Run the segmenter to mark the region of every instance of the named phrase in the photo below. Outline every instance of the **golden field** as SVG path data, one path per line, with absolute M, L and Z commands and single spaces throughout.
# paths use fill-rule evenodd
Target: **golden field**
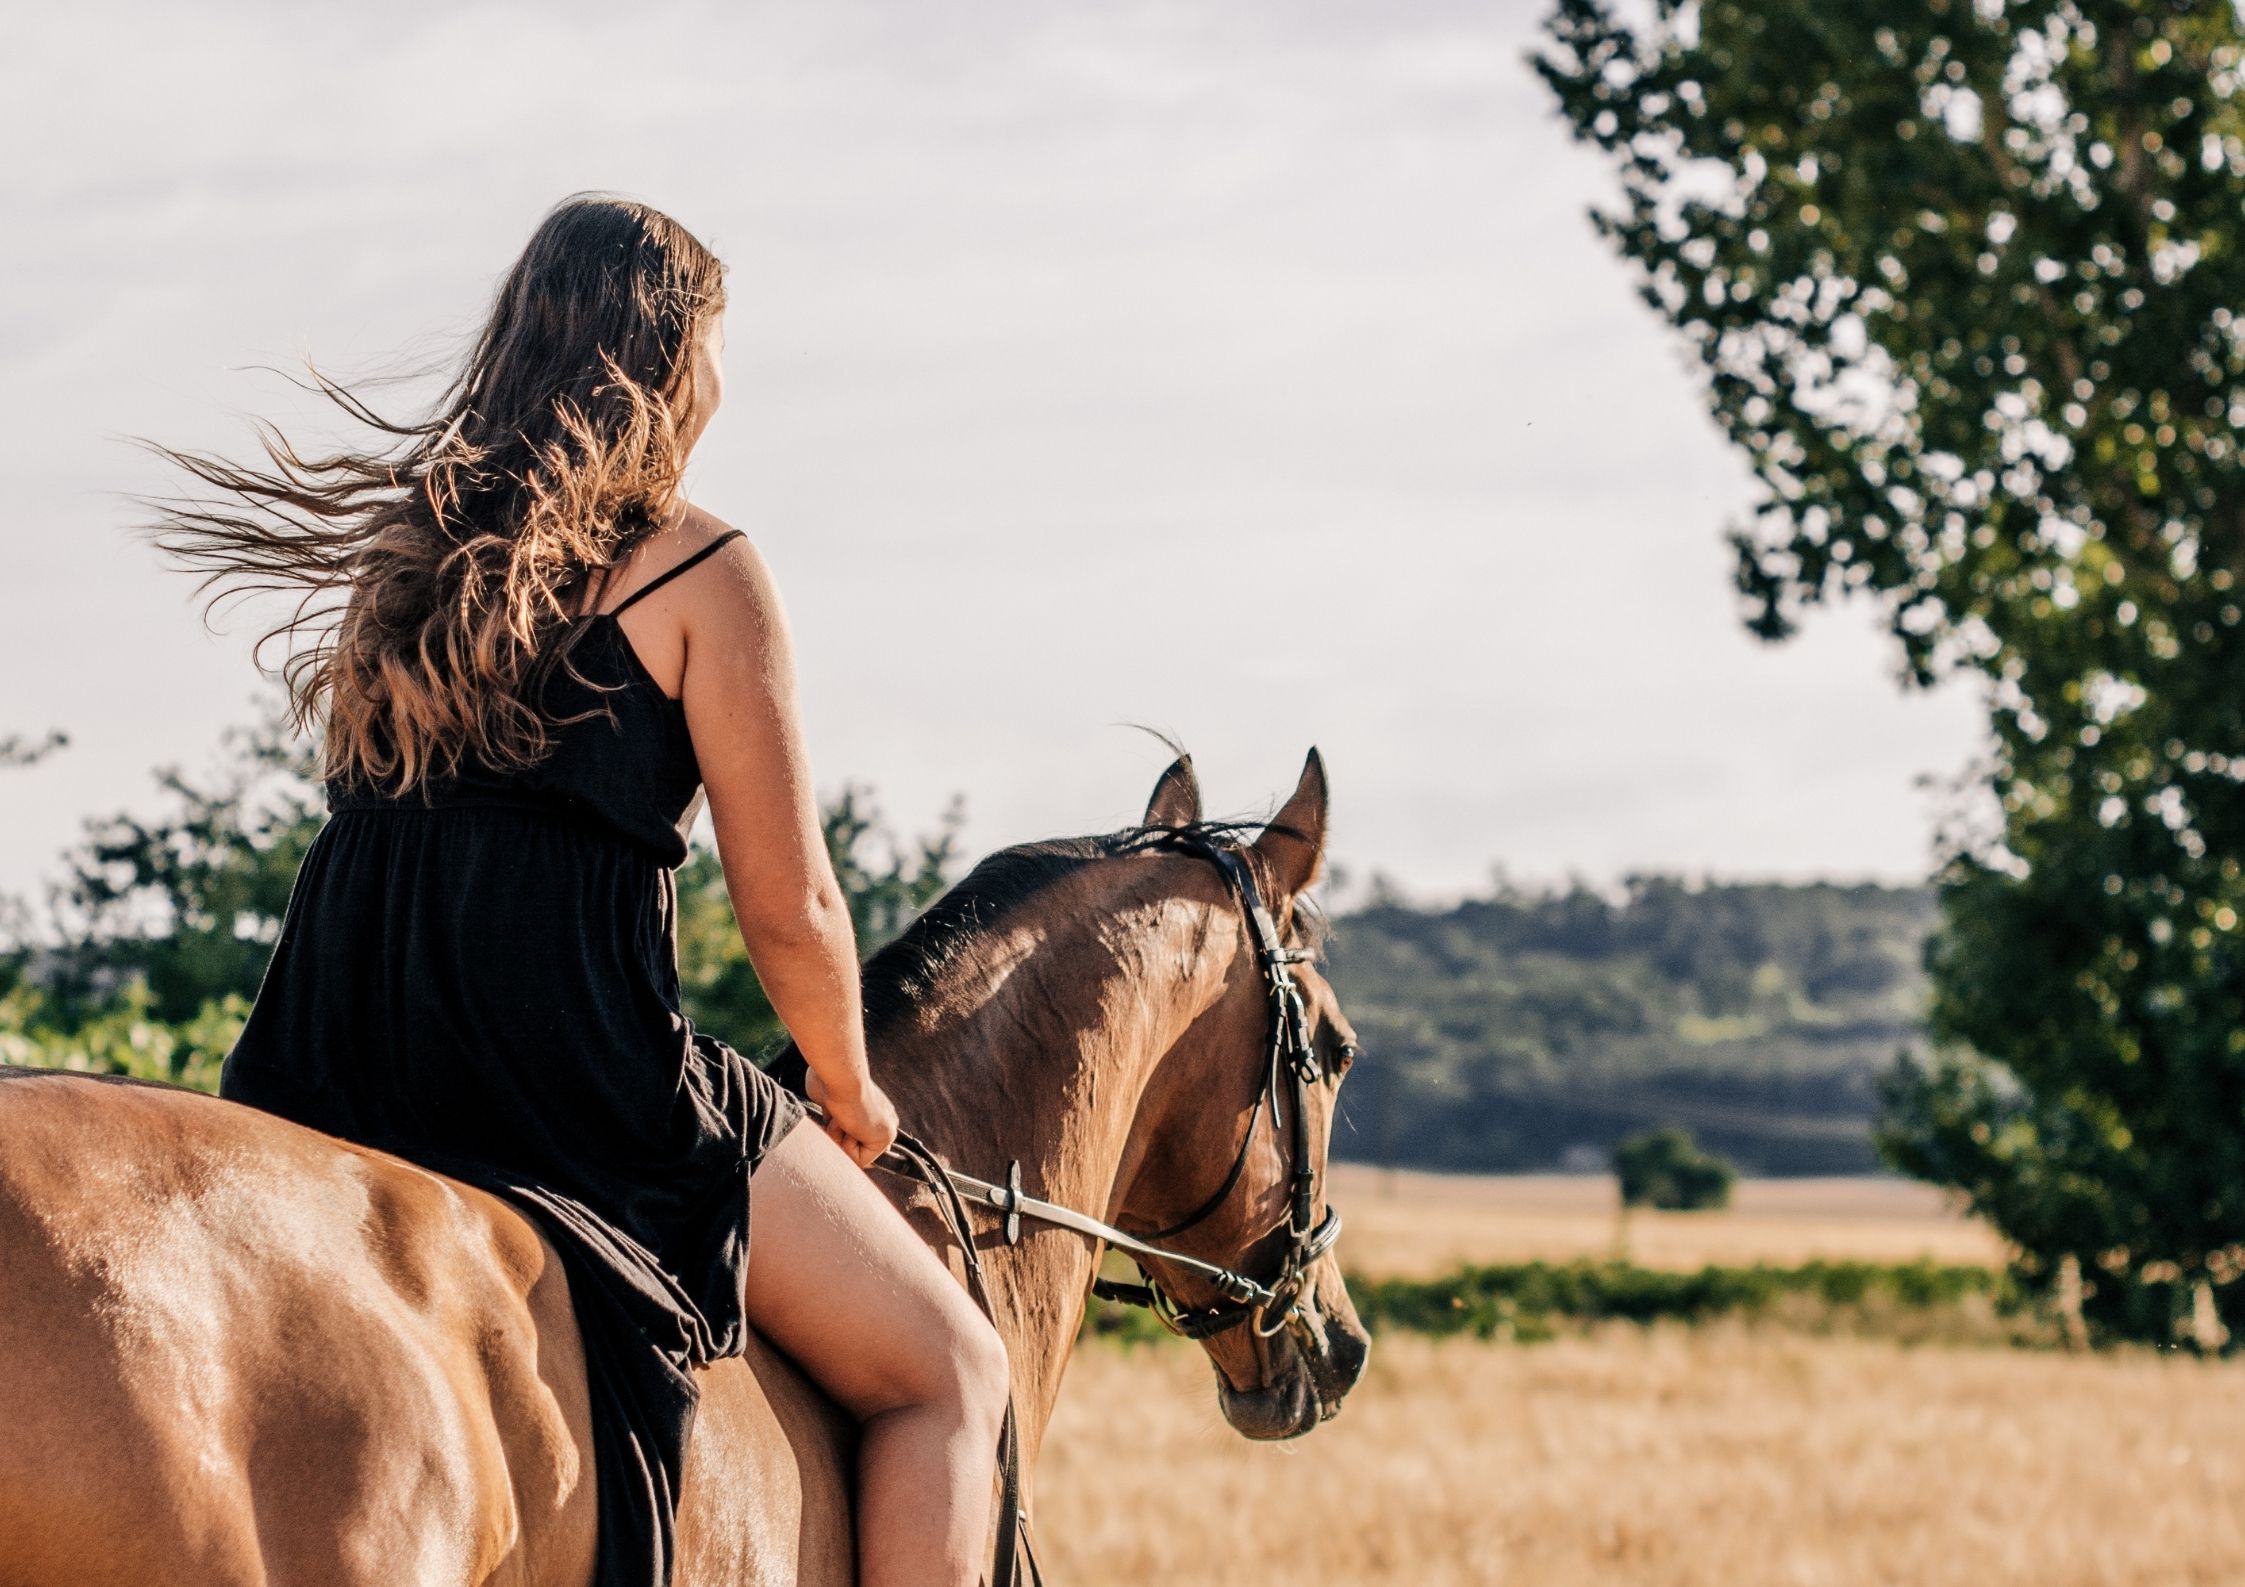
M 1346 1220 L 1341 1256 L 1347 1270 L 1376 1277 L 1430 1277 L 1467 1262 L 1500 1262 L 1622 1255 L 1647 1266 L 1686 1268 L 1707 1264 L 1796 1263 L 1813 1257 L 1896 1262 L 1925 1257 L 1944 1263 L 1999 1263 L 2003 1246 L 1985 1226 L 1960 1216 L 1929 1186 L 1899 1179 L 1863 1178 L 1741 1181 L 1729 1211 L 1702 1213 L 1632 1212 L 1623 1220 L 1612 1179 L 1603 1175 L 1452 1176 L 1390 1171 L 1338 1163 L 1328 1193 Z
M 1087 1343 L 1073 1367 L 1038 1473 L 1040 1551 L 1052 1579 L 1069 1587 L 1264 1586 L 1751 1587 L 2245 1587 L 2245 1366 L 2133 1351 L 2103 1356 L 1901 1344 L 1727 1323 L 1703 1328 L 1614 1326 L 1531 1346 L 1388 1335 L 1341 1416 L 1305 1441 L 1252 1446 L 1221 1424 L 1205 1359 L 1190 1346 Z M 1432 1274 L 1458 1262 L 1609 1255 L 1616 1246 L 1609 1180 L 1431 1180 L 1346 1169 L 1332 1191 L 1350 1218 L 1343 1260 L 1355 1272 Z M 1916 1187 L 1880 1181 L 1743 1185 L 1736 1210 L 1718 1215 L 1632 1215 L 1625 1234 L 1630 1257 L 1666 1266 L 1837 1257 L 1997 1261 L 2001 1248 Z
M 1051 1580 L 1073 1587 L 1270 1587 L 1453 1587 L 2009 1587 L 2235 1587 L 2245 1580 L 2245 1367 L 2143 1353 L 2082 1359 L 2054 1353 L 1924 1348 L 1723 1328 L 1618 1330 L 1531 1346 L 1386 1337 L 1342 1415 L 1304 1441 L 1252 1446 L 1221 1426 L 1205 1361 L 1187 1346 L 1090 1346 L 1080 1353 L 1039 1468 L 1038 1535 Z

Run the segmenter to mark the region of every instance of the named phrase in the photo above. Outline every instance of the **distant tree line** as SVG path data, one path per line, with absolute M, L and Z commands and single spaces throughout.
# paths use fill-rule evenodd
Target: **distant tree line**
M 1757 886 L 1689 887 L 1668 878 L 1637 878 L 1615 897 L 1578 887 L 1545 894 L 1506 888 L 1450 909 L 1417 909 L 1393 896 L 1338 920 L 1327 966 L 1371 1054 L 1346 1091 L 1335 1149 L 1353 1158 L 1474 1171 L 1605 1166 L 1611 1147 L 1651 1126 L 1686 1124 L 1713 1150 L 1761 1173 L 1867 1170 L 1879 1075 L 1914 1032 L 1924 993 L 1916 961 L 1932 909 L 1925 893 L 1906 889 Z M 97 816 L 63 859 L 39 929 L 0 953 L 0 1060 L 127 1072 L 210 1087 L 256 991 L 302 857 L 326 816 L 305 750 L 276 720 L 228 735 L 210 772 L 160 771 L 156 813 Z M 822 809 L 827 842 L 867 952 L 898 934 L 959 872 L 956 809 L 931 836 L 899 839 L 861 788 L 845 787 Z M 681 992 L 695 1020 L 754 1056 L 785 1039 L 747 959 L 714 851 L 698 844 L 678 874 Z
M 1488 896 L 1444 908 L 1417 908 L 1391 897 L 1341 917 L 1330 941 L 1328 970 L 1369 1055 L 1353 1074 L 1334 1141 L 1337 1153 L 1362 1160 L 1458 1171 L 1603 1169 L 1615 1143 L 1660 1125 L 1687 1125 L 1699 1141 L 1753 1173 L 1863 1173 L 1880 1167 L 1873 1143 L 1881 1083 L 1902 1047 L 1921 1038 L 1926 992 L 1921 956 L 1935 907 L 1926 889 L 1820 884 L 1688 885 L 1674 878 L 1639 876 L 1612 894 L 1580 885 L 1540 892 L 1499 884 Z

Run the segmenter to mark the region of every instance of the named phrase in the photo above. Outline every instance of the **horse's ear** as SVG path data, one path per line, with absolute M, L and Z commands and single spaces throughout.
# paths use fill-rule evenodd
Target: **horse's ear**
M 1165 771 L 1157 782 L 1144 815 L 1144 824 L 1150 827 L 1182 827 L 1198 821 L 1202 814 L 1201 796 L 1190 755 L 1180 755 Z
M 1255 848 L 1268 864 L 1274 880 L 1287 898 L 1301 894 L 1315 882 L 1322 870 L 1328 815 L 1328 785 L 1320 753 L 1311 749 L 1295 791 L 1254 844 Z

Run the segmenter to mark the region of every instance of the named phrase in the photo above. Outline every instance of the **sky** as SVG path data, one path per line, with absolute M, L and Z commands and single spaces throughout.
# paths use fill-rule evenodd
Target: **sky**
M 728 261 L 727 401 L 693 462 L 692 496 L 754 537 L 776 571 L 795 634 L 812 759 L 823 787 L 863 783 L 898 830 L 927 831 L 957 795 L 970 852 L 1134 820 L 1168 756 L 1148 726 L 1191 748 L 1213 813 L 1268 814 L 1317 744 L 1333 779 L 1332 860 L 1361 887 L 1376 873 L 1429 900 L 1481 891 L 1495 868 L 1529 883 L 1657 870 L 1722 878 L 1914 879 L 1926 873 L 1936 804 L 1922 780 L 1957 773 L 1981 740 L 1970 692 L 1906 693 L 1874 610 L 1842 606 L 1775 647 L 1741 627 L 1722 530 L 1751 504 L 1750 476 L 1710 422 L 1684 356 L 1585 217 L 1610 191 L 1601 164 L 1571 143 L 1525 61 L 1543 5 L 1522 0 L 1105 0 L 805 0 L 744 4 L 392 4 L 21 7 L 0 65 L 0 472 L 0 734 L 65 730 L 68 749 L 0 779 L 0 894 L 35 895 L 91 814 L 161 808 L 154 768 L 213 769 L 221 734 L 273 696 L 250 662 L 254 610 L 206 627 L 189 581 L 134 537 L 132 495 L 167 483 L 130 436 L 240 453 L 252 414 L 319 437 L 337 432 L 267 365 L 367 375 L 457 350 L 544 209 L 572 190 L 621 190 L 674 213 Z

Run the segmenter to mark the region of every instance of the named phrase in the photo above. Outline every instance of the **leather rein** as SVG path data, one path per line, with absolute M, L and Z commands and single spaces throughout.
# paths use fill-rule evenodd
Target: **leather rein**
M 1309 1091 L 1326 1074 L 1311 1042 L 1306 1004 L 1291 968 L 1311 956 L 1284 946 L 1249 865 L 1236 845 L 1182 829 L 1166 837 L 1167 845 L 1214 863 L 1239 903 L 1265 986 L 1269 1015 L 1263 1078 L 1240 1148 L 1223 1182 L 1195 1211 L 1168 1227 L 1140 1237 L 1091 1215 L 1024 1193 L 1019 1160 L 1010 1163 L 1003 1183 L 953 1170 L 915 1138 L 901 1133 L 880 1161 L 926 1184 L 961 1251 L 970 1292 L 986 1314 L 996 1319 L 966 1207 L 970 1202 L 1000 1213 L 1006 1245 L 1018 1245 L 1024 1219 L 1084 1234 L 1132 1257 L 1144 1283 L 1126 1284 L 1095 1277 L 1091 1289 L 1103 1299 L 1148 1308 L 1172 1333 L 1202 1341 L 1252 1321 L 1258 1335 L 1267 1338 L 1290 1326 L 1308 1327 L 1301 1300 L 1308 1271 L 1337 1243 L 1343 1222 L 1335 1209 L 1314 1222 L 1318 1183 L 1310 1136 Z M 1226 1203 L 1244 1176 L 1265 1112 L 1287 1135 L 1291 1158 L 1285 1254 L 1269 1281 L 1158 1245 L 1202 1224 Z M 1020 1506 L 1019 1442 L 1010 1398 L 999 1451 L 1001 1498 L 991 1587 L 1014 1587 L 1025 1561 L 1029 1582 L 1043 1583 Z M 1222 1299 L 1194 1310 L 1180 1306 L 1156 1281 L 1146 1265 L 1150 1260 L 1193 1275 L 1215 1289 Z M 1290 1106 L 1281 1112 L 1280 1090 L 1290 1090 Z

